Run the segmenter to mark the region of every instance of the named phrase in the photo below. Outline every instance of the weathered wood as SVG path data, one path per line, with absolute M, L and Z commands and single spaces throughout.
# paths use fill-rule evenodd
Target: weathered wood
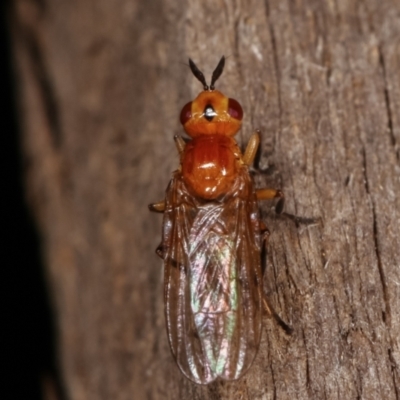
M 21 118 L 26 165 L 27 194 L 41 230 L 50 283 L 58 314 L 60 360 L 70 399 L 311 399 L 400 399 L 400 148 L 400 3 L 395 0 L 297 0 L 180 2 L 175 0 L 50 2 L 15 0 L 10 14 L 19 84 Z M 246 115 L 239 139 L 244 145 L 255 128 L 263 130 L 261 165 L 272 173 L 256 176 L 257 184 L 283 189 L 287 197 L 286 210 L 298 215 L 322 218 L 322 224 L 298 228 L 291 222 L 274 216 L 266 204 L 261 205 L 271 233 L 265 288 L 278 313 L 294 327 L 295 333 L 288 337 L 274 321 L 266 318 L 260 352 L 251 370 L 241 381 L 200 387 L 188 382 L 175 366 L 167 344 L 162 303 L 162 265 L 153 251 L 160 240 L 161 217 L 147 213 L 147 204 L 161 199 L 172 171 L 179 165 L 173 135 L 182 132 L 178 119 L 181 107 L 202 89 L 184 64 L 189 55 L 209 75 L 222 54 L 228 55 L 226 69 L 217 86 L 228 95 L 241 101 Z

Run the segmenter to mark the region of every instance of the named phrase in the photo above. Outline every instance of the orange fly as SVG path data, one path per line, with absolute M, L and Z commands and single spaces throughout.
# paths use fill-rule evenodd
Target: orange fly
M 290 330 L 268 305 L 262 287 L 261 254 L 266 245 L 268 231 L 260 219 L 258 200 L 279 198 L 276 209 L 278 213 L 282 212 L 284 199 L 281 191 L 270 189 L 255 189 L 249 169 L 255 158 L 260 139 L 258 131 L 252 135 L 243 154 L 233 137 L 241 127 L 243 112 L 241 105 L 235 100 L 216 90 L 214 86 L 223 71 L 225 60 L 223 56 L 213 73 L 210 86 L 206 82 L 203 74 L 189 58 L 189 65 L 194 75 L 203 85 L 204 90 L 192 101 L 186 104 L 181 111 L 180 120 L 185 131 L 192 139 L 186 143 L 182 137 L 176 136 L 175 141 L 180 157 L 180 168 L 175 171 L 167 189 L 165 200 L 149 206 L 150 210 L 164 213 L 162 241 L 156 252 L 165 262 L 165 313 L 168 337 L 172 353 L 180 369 L 186 377 L 199 384 L 207 384 L 218 378 L 229 380 L 238 379 L 249 369 L 256 355 L 260 342 L 263 304 L 286 330 Z

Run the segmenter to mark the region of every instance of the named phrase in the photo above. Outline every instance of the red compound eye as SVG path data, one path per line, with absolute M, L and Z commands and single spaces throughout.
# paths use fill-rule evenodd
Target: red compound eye
M 192 102 L 188 102 L 182 109 L 181 113 L 180 114 L 180 121 L 182 125 L 186 125 L 184 124 L 192 117 L 191 106 L 192 106 Z
M 236 99 L 229 98 L 228 103 L 228 114 L 232 117 L 238 120 L 242 120 L 243 116 L 243 110 L 241 106 L 238 101 L 234 100 Z

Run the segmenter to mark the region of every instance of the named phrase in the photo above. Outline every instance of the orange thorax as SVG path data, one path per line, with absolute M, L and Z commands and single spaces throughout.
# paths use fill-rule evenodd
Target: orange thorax
M 202 135 L 194 138 L 186 145 L 182 160 L 182 173 L 184 181 L 188 188 L 194 195 L 207 200 L 215 199 L 228 192 L 237 175 L 239 164 L 240 151 L 235 140 L 231 137 L 219 135 Z

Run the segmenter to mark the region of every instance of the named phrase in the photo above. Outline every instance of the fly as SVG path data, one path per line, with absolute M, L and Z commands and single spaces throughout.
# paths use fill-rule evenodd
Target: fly
M 268 230 L 260 218 L 258 201 L 278 198 L 276 213 L 283 213 L 284 197 L 280 190 L 255 188 L 249 169 L 255 158 L 260 139 L 258 130 L 251 137 L 243 154 L 234 138 L 241 126 L 244 111 L 239 102 L 214 89 L 215 83 L 223 72 L 225 61 L 223 56 L 213 73 L 209 87 L 203 74 L 189 58 L 189 65 L 193 74 L 203 85 L 203 90 L 197 97 L 182 108 L 180 119 L 185 131 L 192 139 L 186 143 L 180 135 L 174 138 L 180 157 L 180 168 L 174 172 L 163 201 L 149 205 L 150 210 L 164 213 L 162 236 L 162 242 L 156 252 L 164 260 L 164 289 L 167 332 L 171 351 L 181 371 L 186 377 L 199 384 L 208 384 L 216 379 L 237 380 L 250 368 L 258 350 L 261 336 L 263 308 L 273 315 L 288 333 L 290 329 L 268 304 L 262 288 L 263 276 L 261 264 L 261 255 L 266 247 L 268 236 Z

